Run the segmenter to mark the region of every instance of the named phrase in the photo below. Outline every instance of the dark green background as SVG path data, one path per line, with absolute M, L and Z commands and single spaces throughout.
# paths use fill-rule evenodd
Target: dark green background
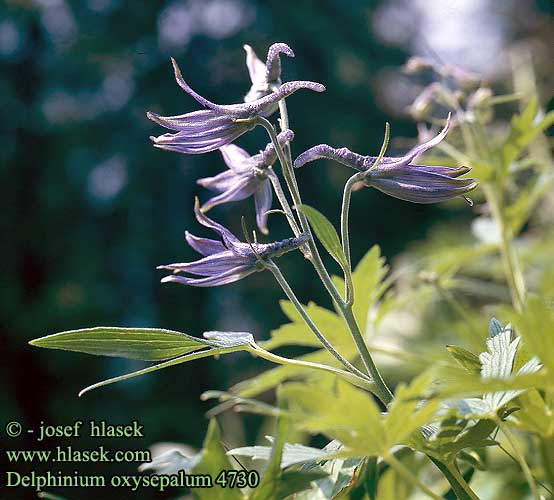
M 208 236 L 192 218 L 193 196 L 207 197 L 194 181 L 224 168 L 218 152 L 193 158 L 152 148 L 148 136 L 164 132 L 145 117 L 147 109 L 169 115 L 195 110 L 199 106 L 175 85 L 168 56 L 175 55 L 188 82 L 203 95 L 218 103 L 240 102 L 249 85 L 242 45 L 249 42 L 263 58 L 270 43 L 283 40 L 295 50 L 295 60 L 283 59 L 284 79 L 310 79 L 326 84 L 325 94 L 296 93 L 288 102 L 294 133 L 293 155 L 322 141 L 366 154 L 378 153 L 385 121 L 391 121 L 393 137 L 416 137 L 416 126 L 406 117 L 386 115 L 377 99 L 376 82 L 382 68 L 400 66 L 408 56 L 403 50 L 382 44 L 372 35 L 371 20 L 379 2 L 346 1 L 248 2 L 247 24 L 235 34 L 219 39 L 200 33 L 179 49 L 160 48 L 158 41 L 159 14 L 170 2 L 86 1 L 65 3 L 74 18 L 73 32 L 67 35 L 63 24 L 55 37 L 47 28 L 64 14 L 44 2 L 7 1 L 0 9 L 0 22 L 9 20 L 19 33 L 19 47 L 0 58 L 0 166 L 2 191 L 2 254 L 0 388 L 0 439 L 7 448 L 41 448 L 28 436 L 8 441 L 2 429 L 5 422 L 16 419 L 29 429 L 41 423 L 64 424 L 78 419 L 106 419 L 112 423 L 125 423 L 137 418 L 146 427 L 146 440 L 119 443 L 119 447 L 145 447 L 156 441 L 174 441 L 200 446 L 206 427 L 205 412 L 212 404 L 198 401 L 206 389 L 223 389 L 263 368 L 267 363 L 241 355 L 196 362 L 98 390 L 78 399 L 77 394 L 85 385 L 144 366 L 139 362 L 41 350 L 26 345 L 28 340 L 59 331 L 98 325 L 164 327 L 196 335 L 211 329 L 247 330 L 260 340 L 285 319 L 276 304 L 283 296 L 268 273 L 260 273 L 225 288 L 202 289 L 160 284 L 159 264 L 195 259 L 195 254 L 182 240 L 185 229 Z M 468 217 L 464 207 L 422 206 L 405 203 L 368 190 L 355 194 L 351 210 L 352 244 L 354 262 L 376 241 L 390 260 L 411 242 L 424 237 L 429 226 L 438 219 Z M 343 181 L 348 173 L 343 167 L 319 161 L 298 172 L 305 202 L 316 206 L 337 223 Z M 315 275 L 297 255 L 287 255 L 280 262 L 302 300 L 326 301 Z M 210 214 L 240 235 L 240 214 L 253 223 L 253 202 L 215 208 Z M 260 129 L 240 139 L 238 143 L 255 154 L 267 140 Z M 96 181 L 123 183 L 115 196 L 98 197 L 90 185 Z M 77 468 L 86 472 L 135 471 L 133 464 L 119 467 L 86 465 Z M 287 237 L 287 228 L 280 216 L 269 218 L 273 237 Z M 258 419 L 245 417 L 245 439 L 251 444 L 257 435 Z M 50 440 L 46 447 L 62 444 L 93 447 L 97 441 Z M 70 500 L 97 498 L 98 493 L 61 491 Z M 136 498 L 134 494 L 103 490 L 101 498 Z M 34 494 L 12 490 L 8 498 L 34 498 Z M 142 498 L 166 498 L 146 491 Z

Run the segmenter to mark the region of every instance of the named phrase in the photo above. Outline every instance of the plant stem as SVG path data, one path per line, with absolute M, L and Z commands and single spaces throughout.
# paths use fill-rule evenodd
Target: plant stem
M 430 459 L 443 474 L 449 483 L 458 500 L 480 500 L 478 496 L 473 492 L 459 471 L 455 463 L 445 463 L 429 456 Z
M 305 255 L 311 262 L 323 283 L 326 289 L 334 301 L 339 305 L 343 302 L 340 294 L 336 288 L 323 264 L 317 248 L 308 222 L 301 210 L 297 210 L 302 230 L 309 234 L 310 238 L 307 243 L 309 249 L 309 253 Z M 276 132 L 272 124 L 266 119 L 259 116 L 257 119 L 259 124 L 265 128 L 275 148 L 279 160 L 282 166 L 283 175 L 289 189 L 295 207 L 300 207 L 302 203 L 292 165 L 288 160 L 283 150 L 278 141 Z
M 281 287 L 300 315 L 309 328 L 328 351 L 333 356 L 352 373 L 353 373 L 365 380 L 370 380 L 366 375 L 356 368 L 337 351 L 320 331 L 306 311 L 296 296 L 278 267 L 274 262 L 270 261 L 267 264 L 267 268 L 271 271 Z
M 549 483 L 551 488 L 554 489 L 554 436 L 550 435 L 549 436 L 541 437 L 540 446 L 541 455 L 544 469 L 546 477 Z
M 535 480 L 524 457 L 519 448 L 516 444 L 513 436 L 511 432 L 505 424 L 498 418 L 496 418 L 496 422 L 499 428 L 503 433 L 506 437 L 512 449 L 526 479 L 534 499 L 537 500 L 541 500 Z
M 498 187 L 488 182 L 484 182 L 483 188 L 487 201 L 491 209 L 492 215 L 498 226 L 501 240 L 500 245 L 500 251 L 504 269 L 509 288 L 513 306 L 517 312 L 521 312 L 525 299 L 525 284 L 521 270 L 515 253 L 513 247 L 513 237 L 511 228 L 508 227 L 504 219 L 502 210 L 501 199 L 497 191 Z M 488 143 L 481 140 L 482 132 L 468 125 L 464 120 L 464 115 L 459 117 L 461 130 L 466 147 L 469 151 L 469 156 L 474 158 L 481 152 L 491 164 L 494 160 Z M 478 127 L 482 127 L 480 123 Z
M 365 174 L 364 172 L 360 172 L 350 177 L 346 183 L 344 188 L 341 212 L 341 239 L 342 247 L 347 259 L 348 268 L 351 272 L 351 259 L 349 235 L 349 213 L 352 190 L 355 184 L 361 180 Z M 348 280 L 345 273 L 345 280 L 347 281 L 346 294 L 346 304 L 352 304 L 354 300 L 354 290 L 350 280 Z
M 499 198 L 496 191 L 492 185 L 484 183 L 483 188 L 493 216 L 499 228 L 501 240 L 500 245 L 502 260 L 511 295 L 513 307 L 517 312 L 521 312 L 525 299 L 525 285 L 522 273 L 512 245 L 512 235 L 511 231 L 507 226 L 504 220 Z
M 408 469 L 398 460 L 390 453 L 386 453 L 383 458 L 402 478 L 411 483 L 420 489 L 431 498 L 438 500 L 444 500 L 444 498 L 436 494 L 431 490 L 424 484 Z
M 287 217 L 290 226 L 296 237 L 301 233 L 289 203 L 283 190 L 281 184 L 277 175 L 271 167 L 265 170 L 269 178 L 281 206 Z
M 281 357 L 262 348 L 256 344 L 248 351 L 252 354 L 272 362 L 283 365 L 288 365 L 299 366 L 328 372 L 338 376 L 363 389 L 373 391 L 374 389 L 373 383 L 364 376 L 363 378 L 355 374 L 327 365 L 306 361 Z
M 391 402 L 393 397 L 391 392 L 386 385 L 373 361 L 354 317 L 351 304 L 345 303 L 330 277 L 322 261 L 307 220 L 304 214 L 298 209 L 298 214 L 302 229 L 310 235 L 308 242 L 310 253 L 309 259 L 312 263 L 324 285 L 346 322 L 352 337 L 356 345 L 361 358 L 368 373 L 372 378 L 376 386 L 376 394 L 386 406 Z M 287 159 L 278 141 L 274 127 L 269 121 L 262 117 L 258 117 L 258 121 L 267 131 L 275 148 L 283 169 L 283 173 L 295 205 L 299 207 L 302 203 L 291 163 Z M 381 160 L 388 141 L 388 134 L 389 128 L 387 123 L 385 135 L 385 141 L 377 161 Z M 313 331 L 311 317 L 304 320 Z M 331 348 L 336 354 L 334 348 L 328 344 L 327 349 Z
M 375 393 L 386 407 L 391 403 L 393 396 L 380 374 L 373 360 L 361 333 L 358 326 L 352 310 L 352 306 L 343 304 L 340 308 L 340 311 L 344 319 L 347 324 L 362 360 L 375 385 Z

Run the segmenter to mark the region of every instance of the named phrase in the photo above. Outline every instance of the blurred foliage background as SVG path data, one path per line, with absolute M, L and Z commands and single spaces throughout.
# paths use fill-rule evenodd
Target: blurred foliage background
M 432 0 L 266 2 L 251 0 L 180 0 L 136 3 L 122 0 L 5 0 L 0 8 L 0 71 L 2 224 L 4 239 L 2 247 L 0 421 L 19 420 L 26 426 L 69 423 L 77 419 L 105 419 L 114 424 L 137 419 L 145 425 L 147 437 L 125 446 L 144 448 L 157 441 L 174 441 L 200 446 L 207 424 L 203 413 L 212 405 L 198 400 L 205 389 L 223 389 L 262 370 L 266 362 L 239 355 L 184 365 L 77 397 L 83 386 L 143 366 L 138 362 L 37 350 L 26 345 L 28 340 L 54 332 L 98 325 L 162 327 L 197 335 L 215 329 L 250 331 L 261 340 L 285 319 L 275 303 L 283 296 L 268 273 L 260 273 L 225 288 L 201 289 L 159 284 L 158 264 L 191 260 L 195 253 L 183 243 L 184 229 L 201 234 L 192 215 L 193 196 L 207 197 L 194 180 L 223 170 L 219 152 L 193 158 L 154 149 L 147 136 L 164 132 L 145 117 L 148 109 L 165 115 L 189 112 L 199 106 L 176 86 L 168 57 L 176 57 L 187 81 L 203 95 L 218 103 L 240 102 L 250 86 L 242 44 L 251 44 L 263 59 L 270 43 L 283 40 L 295 50 L 296 59 L 283 58 L 283 79 L 311 79 L 326 84 L 325 94 L 297 93 L 288 102 L 294 133 L 293 156 L 321 141 L 365 154 L 376 154 L 381 144 L 385 120 L 391 122 L 393 140 L 389 152 L 405 151 L 414 141 L 418 131 L 405 110 L 422 88 L 399 69 L 409 55 L 424 55 L 480 73 L 492 84 L 509 91 L 511 75 L 509 50 L 523 48 L 533 54 L 538 78 L 547 99 L 552 97 L 552 1 Z M 351 216 L 353 261 L 357 260 L 376 242 L 390 263 L 416 241 L 424 240 L 438 221 L 466 228 L 472 211 L 462 200 L 429 207 L 400 202 L 371 189 L 354 195 Z M 342 187 L 348 171 L 331 163 L 319 162 L 298 172 L 305 203 L 315 205 L 337 224 Z M 282 263 L 301 300 L 327 301 L 314 273 L 305 272 L 301 256 L 287 256 Z M 261 420 L 225 414 L 229 446 L 256 440 Z M 253 204 L 249 201 L 215 208 L 210 214 L 239 234 L 241 213 L 253 224 Z M 266 136 L 258 130 L 239 139 L 239 144 L 254 153 L 266 145 Z M 287 227 L 278 215 L 270 219 L 271 238 L 287 237 Z M 28 435 L 16 441 L 19 448 L 39 447 Z M 105 490 L 102 498 L 114 498 L 121 493 Z M 103 471 L 102 466 L 87 465 L 87 471 Z M 131 474 L 135 467 L 127 465 L 119 469 Z M 93 498 L 95 492 L 86 492 L 78 498 Z

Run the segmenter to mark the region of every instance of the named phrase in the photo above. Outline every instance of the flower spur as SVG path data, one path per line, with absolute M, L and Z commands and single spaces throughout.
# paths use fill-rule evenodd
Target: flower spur
M 424 143 L 417 145 L 402 157 L 383 157 L 380 162 L 376 164 L 377 157 L 359 155 L 345 148 L 336 149 L 324 144 L 317 145 L 304 152 L 294 161 L 296 169 L 307 163 L 322 158 L 331 159 L 364 173 L 363 182 L 365 186 L 375 188 L 386 194 L 406 201 L 424 204 L 440 202 L 459 196 L 463 196 L 477 187 L 477 181 L 472 178 L 458 178 L 472 170 L 467 166 L 461 166 L 454 168 L 443 166 L 429 166 L 412 163 L 417 157 L 438 144 L 445 138 L 449 128 L 450 120 L 438 135 Z
M 294 57 L 294 53 L 290 47 L 283 43 L 276 43 L 269 46 L 267 57 L 265 63 L 260 60 L 250 45 L 243 45 L 246 52 L 246 63 L 252 84 L 250 89 L 244 98 L 244 102 L 249 102 L 254 101 L 271 93 L 272 89 L 281 85 L 281 69 L 280 54 L 283 53 L 290 57 Z M 274 105 L 275 110 L 278 108 Z
M 184 80 L 176 61 L 172 58 L 176 81 L 181 88 L 207 109 L 174 116 L 162 116 L 152 112 L 147 113 L 148 118 L 162 126 L 175 132 L 161 135 L 157 137 L 150 137 L 156 147 L 187 154 L 201 154 L 213 151 L 233 142 L 239 137 L 256 126 L 256 116 L 269 116 L 275 109 L 275 105 L 281 100 L 301 89 L 306 89 L 322 93 L 326 88 L 319 83 L 308 81 L 293 81 L 282 84 L 273 92 L 252 102 L 228 105 L 218 105 L 204 98 L 194 91 Z

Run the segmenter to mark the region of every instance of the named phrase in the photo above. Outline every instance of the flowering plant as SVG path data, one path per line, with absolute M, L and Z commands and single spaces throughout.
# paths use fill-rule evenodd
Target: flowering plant
M 514 118 L 506 140 L 488 142 L 485 129 L 491 119 L 491 108 L 511 97 L 494 97 L 477 76 L 449 66 L 437 66 L 425 60 L 411 60 L 407 72 L 434 71 L 440 79 L 425 88 L 412 107 L 413 116 L 442 126 L 437 134 L 421 126 L 421 141 L 402 156 L 388 156 L 389 128 L 387 124 L 382 149 L 372 157 L 322 143 L 293 157 L 286 99 L 298 91 L 324 92 L 324 85 L 308 81 L 282 82 L 280 54 L 295 57 L 287 44 L 272 44 L 264 64 L 247 45 L 247 66 L 253 84 L 242 103 L 218 106 L 197 93 L 186 83 L 175 60 L 173 66 L 177 84 L 204 108 L 172 117 L 149 112 L 148 118 L 173 132 L 150 138 L 156 147 L 184 154 L 201 154 L 220 150 L 227 168 L 216 176 L 199 179 L 197 184 L 218 194 L 201 204 L 196 198 L 193 209 L 198 223 L 218 234 L 218 240 L 186 234 L 186 242 L 203 257 L 196 261 L 163 265 L 158 268 L 172 272 L 161 281 L 201 287 L 227 285 L 259 271 L 269 271 L 289 300 L 281 305 L 290 322 L 275 332 L 263 343 L 247 332 L 205 332 L 203 338 L 161 329 L 100 327 L 59 333 L 31 341 L 36 346 L 158 362 L 150 367 L 92 385 L 81 392 L 195 359 L 245 351 L 282 366 L 236 385 L 228 393 L 210 392 L 204 396 L 222 402 L 211 414 L 233 407 L 278 418 L 271 446 L 237 448 L 224 453 L 215 419 L 210 424 L 202 452 L 192 458 L 175 451 L 159 457 L 142 468 L 166 472 L 180 470 L 217 473 L 221 467 L 232 468 L 229 456 L 244 456 L 265 461 L 264 474 L 258 487 L 219 489 L 216 498 L 280 499 L 285 498 L 405 498 L 418 491 L 432 498 L 477 499 L 471 479 L 486 466 L 485 449 L 499 444 L 497 434 L 505 435 L 533 498 L 554 487 L 554 423 L 553 416 L 554 314 L 542 300 L 527 292 L 526 279 L 515 250 L 514 242 L 552 182 L 552 173 L 540 173 L 540 180 L 525 183 L 526 195 L 513 201 L 513 174 L 530 168 L 520 160 L 533 139 L 554 122 L 554 113 L 541 115 L 535 98 Z M 388 274 L 377 245 L 352 269 L 348 218 L 352 193 L 362 187 L 372 187 L 387 195 L 413 203 L 433 203 L 467 197 L 478 185 L 478 178 L 490 212 L 478 219 L 492 235 L 464 251 L 444 249 L 435 269 L 417 269 L 417 285 L 409 284 L 415 294 L 422 293 L 420 285 L 436 287 L 450 302 L 470 332 L 464 339 L 479 355 L 461 347 L 449 346 L 450 363 L 442 360 L 417 375 L 409 384 L 399 383 L 393 392 L 374 360 L 375 350 L 368 343 L 370 333 L 384 316 L 403 307 L 394 287 L 402 281 Z M 488 301 L 515 326 L 489 321 L 488 337 L 453 296 L 455 276 L 478 258 L 493 259 L 500 254 L 504 279 L 512 301 L 507 303 Z M 345 165 L 356 171 L 345 183 L 340 214 L 340 231 L 318 210 L 303 203 L 295 170 L 321 158 Z M 287 239 L 263 243 L 250 233 L 243 219 L 241 238 L 205 214 L 214 207 L 253 196 L 258 230 L 268 238 L 268 214 L 282 214 L 292 232 Z M 317 274 L 333 305 L 333 310 L 300 302 L 281 269 L 276 258 L 298 250 Z M 269 143 L 253 156 L 233 142 L 260 125 L 267 133 Z M 308 433 L 325 435 L 330 443 L 322 449 L 286 442 L 291 424 Z M 534 460 L 539 471 L 530 468 L 514 437 L 514 429 L 530 433 L 542 458 Z M 302 345 L 316 350 L 298 358 L 282 357 L 273 351 L 283 345 Z M 321 255 L 321 247 L 339 264 L 343 277 L 332 276 Z M 276 406 L 255 399 L 262 391 L 277 387 Z M 440 149 L 447 156 L 429 157 L 429 153 Z M 215 498 L 196 489 L 197 498 Z M 279 113 L 279 130 L 272 118 Z M 280 208 L 272 209 L 274 195 Z M 473 169 L 475 178 L 465 177 Z

